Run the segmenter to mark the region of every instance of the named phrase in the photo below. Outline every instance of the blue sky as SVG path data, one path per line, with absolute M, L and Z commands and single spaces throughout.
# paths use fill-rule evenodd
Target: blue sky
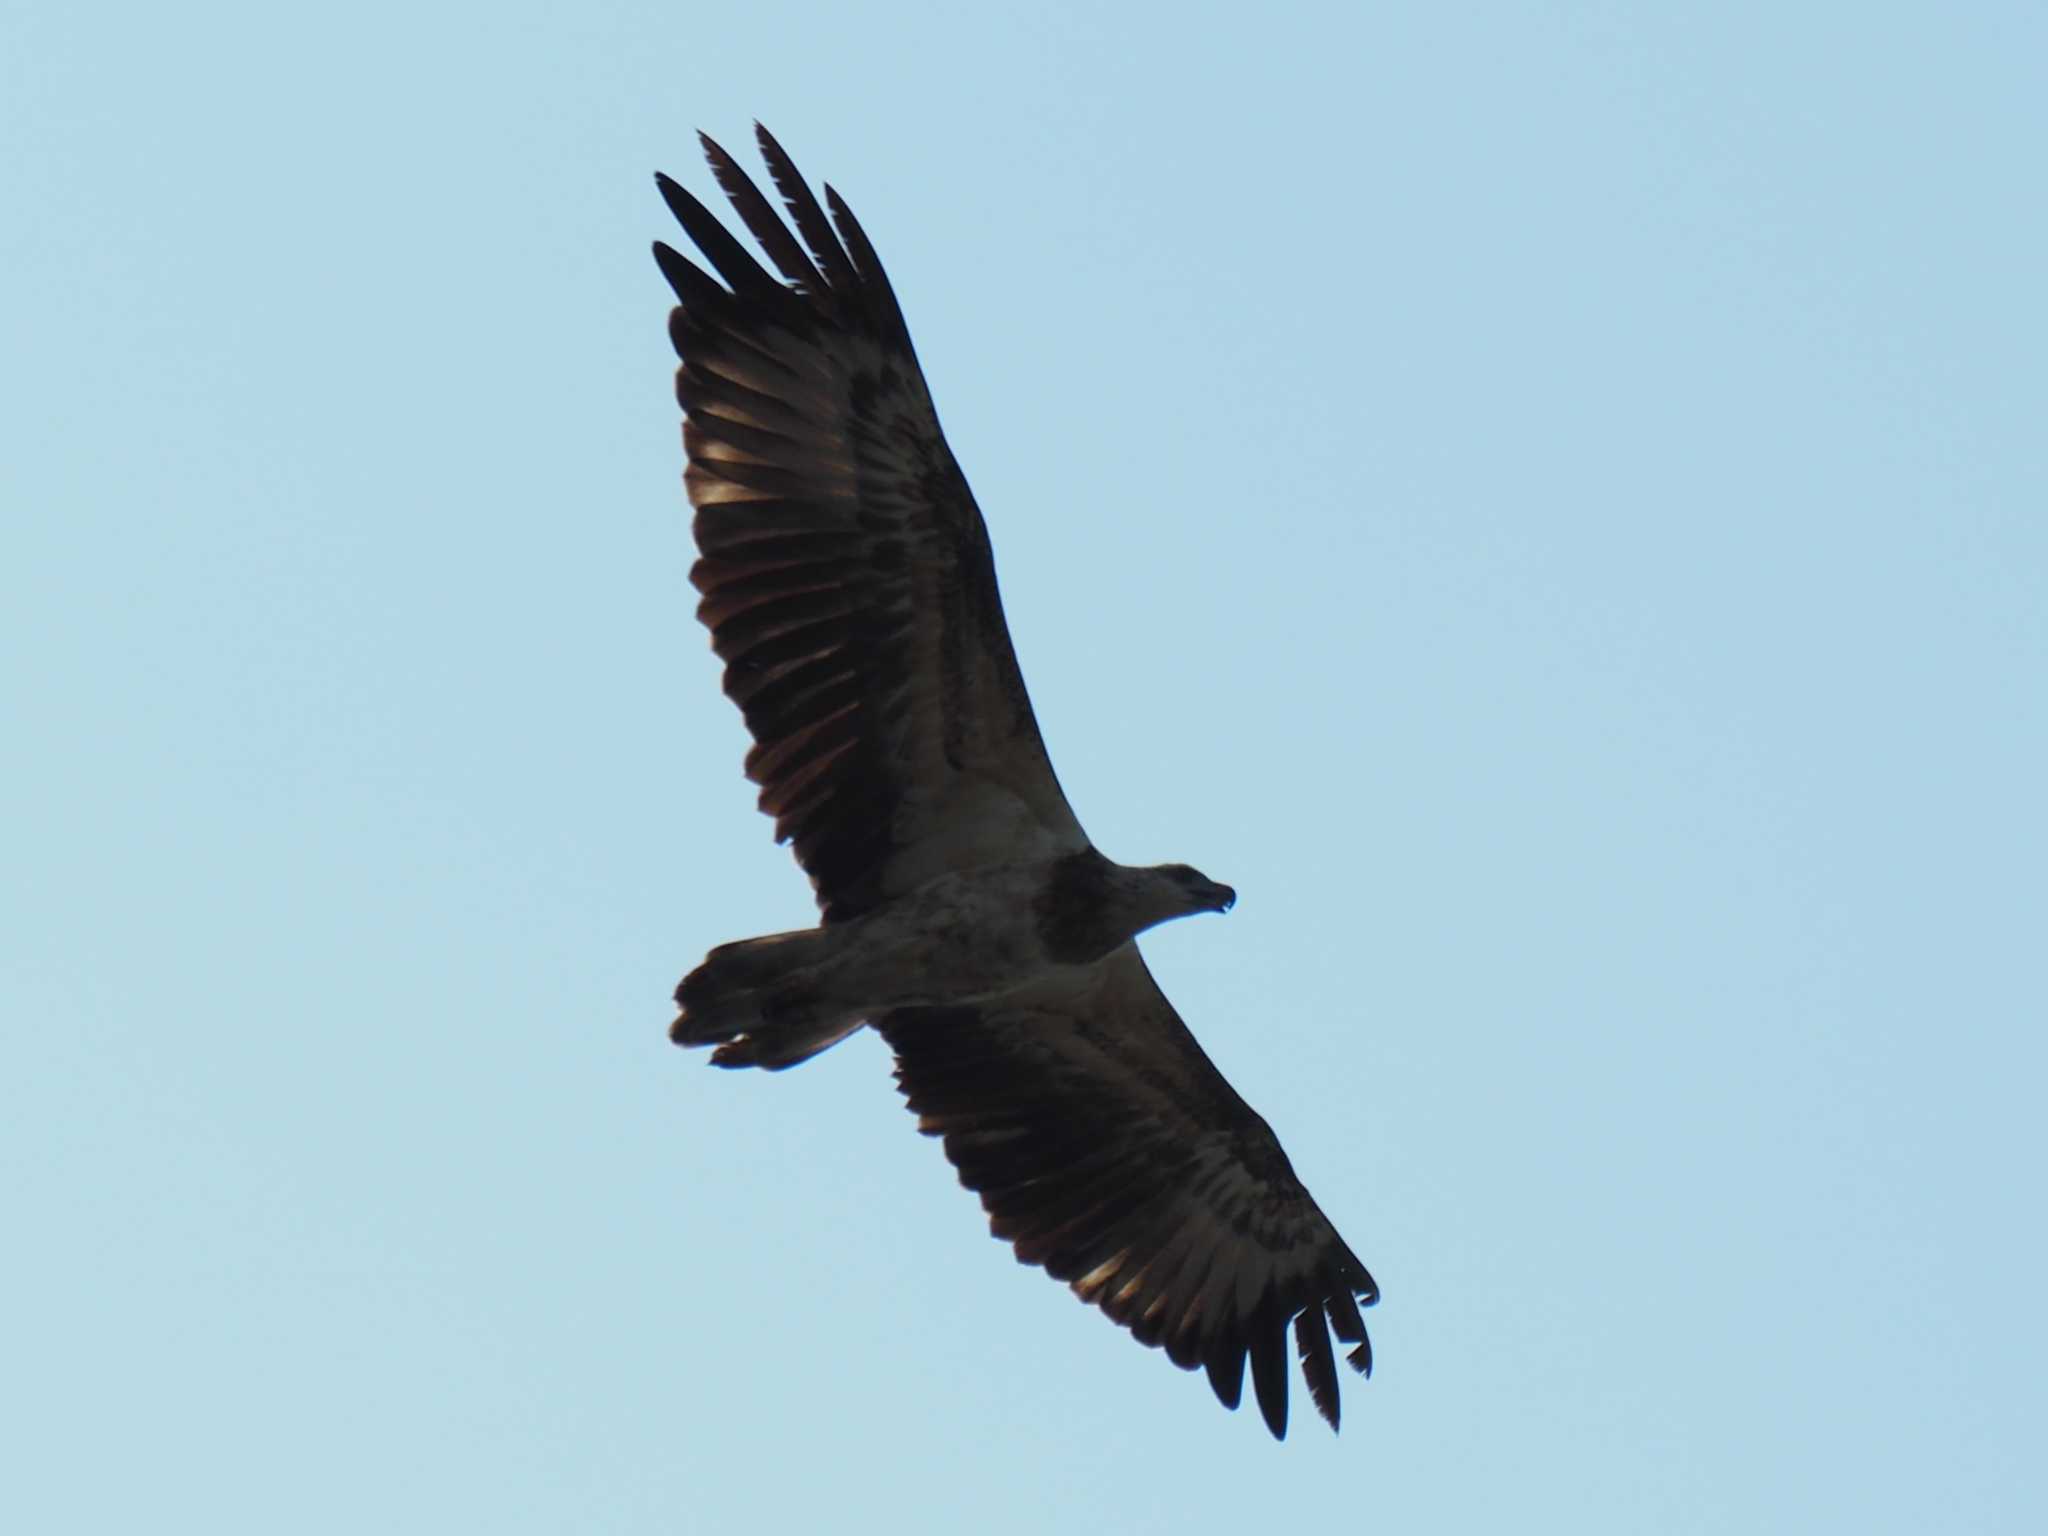
M 0 886 L 0 1159 L 7 1181 L 2 1511 L 14 1530 L 617 1531 L 1284 1528 L 1674 1532 L 2041 1528 L 2041 1217 L 2048 668 L 2048 220 L 2040 194 L 2048 25 L 2034 6 L 751 6 L 135 7 L 28 3 L 0 19 L 0 407 L 0 677 L 9 876 Z M 863 1037 L 784 1077 L 715 1073 L 665 1043 L 669 988 L 711 943 L 809 921 L 806 885 L 757 815 L 691 596 L 653 169 L 709 193 L 692 130 L 743 148 L 755 116 L 853 203 L 891 268 L 953 444 L 988 515 L 1022 664 L 1069 796 L 1113 857 L 1188 860 L 1240 889 L 1239 909 L 1146 940 L 1161 982 L 1382 1283 L 1373 1381 L 1348 1384 L 1341 1438 L 1305 1415 L 1285 1446 L 1008 1256 L 896 1100 L 880 1044 Z

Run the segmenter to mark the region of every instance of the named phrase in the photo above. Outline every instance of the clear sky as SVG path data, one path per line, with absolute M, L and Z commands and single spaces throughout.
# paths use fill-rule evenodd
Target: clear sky
M 0 708 L 7 829 L 0 895 L 0 1313 L 0 1518 L 16 1531 L 1961 1531 L 2043 1529 L 2042 1108 L 2048 999 L 2047 21 L 2038 5 L 853 5 L 125 6 L 16 0 L 0 20 Z M 755 116 L 853 203 L 892 270 L 952 441 L 991 523 L 1013 631 L 1054 759 L 1089 830 L 1112 857 L 1188 860 L 1240 889 L 1239 909 L 1147 938 L 1161 982 L 1382 1284 L 1372 1382 L 1348 1381 L 1340 1438 L 1305 1411 L 1285 1446 L 1010 1256 L 897 1101 L 880 1043 L 865 1036 L 784 1077 L 717 1073 L 666 1044 L 669 989 L 711 943 L 810 921 L 807 886 L 759 816 L 692 599 L 653 169 L 709 195 L 694 128 L 743 150 Z

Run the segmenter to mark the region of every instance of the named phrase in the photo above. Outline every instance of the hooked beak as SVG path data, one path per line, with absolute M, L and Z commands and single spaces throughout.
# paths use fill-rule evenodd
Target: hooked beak
M 1213 909 L 1220 913 L 1229 911 L 1234 905 L 1237 899 L 1237 894 L 1234 889 L 1226 885 L 1216 884 L 1212 893 L 1216 903 Z

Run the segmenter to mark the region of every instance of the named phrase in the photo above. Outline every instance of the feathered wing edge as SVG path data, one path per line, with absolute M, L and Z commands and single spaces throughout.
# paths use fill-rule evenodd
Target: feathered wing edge
M 730 290 L 730 296 L 684 256 L 659 240 L 653 245 L 657 262 L 682 301 L 721 301 L 733 296 L 760 305 L 801 334 L 816 317 L 801 300 L 809 297 L 841 324 L 857 320 L 879 341 L 915 359 L 908 329 L 881 261 L 852 210 L 828 183 L 825 188 L 829 216 L 782 146 L 766 128 L 756 122 L 756 140 L 774 184 L 802 241 L 801 246 L 763 193 L 729 152 L 704 133 L 698 138 L 717 182 L 767 257 L 797 293 L 771 277 L 693 194 L 665 174 L 656 173 L 657 187 L 675 217 Z
M 1096 1020 L 1060 1009 L 932 1009 L 900 1011 L 877 1022 L 897 1055 L 897 1080 L 924 1133 L 940 1137 L 964 1184 L 979 1193 L 995 1234 L 1150 1347 L 1160 1347 L 1182 1369 L 1204 1368 L 1220 1402 L 1238 1407 L 1247 1360 L 1263 1419 L 1277 1439 L 1287 1425 L 1287 1334 L 1291 1323 L 1296 1353 L 1316 1411 L 1335 1429 L 1341 1413 L 1332 1334 L 1349 1346 L 1347 1364 L 1369 1376 L 1373 1357 L 1360 1308 L 1378 1300 L 1377 1284 L 1300 1185 L 1271 1131 L 1216 1071 L 1131 952 L 1161 1011 L 1136 1021 L 1127 1015 Z

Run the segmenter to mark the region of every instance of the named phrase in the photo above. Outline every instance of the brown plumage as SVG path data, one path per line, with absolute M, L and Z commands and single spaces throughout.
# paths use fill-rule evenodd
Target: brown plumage
M 1236 1407 L 1247 1362 L 1268 1428 L 1285 1433 L 1288 1328 L 1316 1408 L 1335 1427 L 1340 1411 L 1332 1329 L 1361 1373 L 1372 1360 L 1359 1308 L 1378 1299 L 1376 1285 L 1300 1184 L 1272 1132 L 1211 1065 L 1143 964 L 1134 935 L 1173 916 L 1227 908 L 1235 894 L 1185 866 L 1123 867 L 1097 854 L 1067 804 L 1042 743 L 1006 629 L 984 520 L 941 432 L 897 302 L 864 231 L 829 186 L 822 206 L 771 135 L 756 135 L 790 224 L 722 148 L 703 140 L 715 177 L 775 271 L 771 275 L 692 194 L 662 176 L 661 194 L 717 278 L 664 244 L 655 253 L 680 302 L 671 319 L 697 543 L 699 611 L 755 743 L 745 768 L 818 895 L 822 927 L 721 946 L 678 989 L 677 1041 L 714 1046 L 718 1065 L 787 1068 L 869 1022 L 889 1041 L 908 1103 L 982 1200 L 996 1235 L 1183 1368 L 1204 1368 L 1219 1399 Z

